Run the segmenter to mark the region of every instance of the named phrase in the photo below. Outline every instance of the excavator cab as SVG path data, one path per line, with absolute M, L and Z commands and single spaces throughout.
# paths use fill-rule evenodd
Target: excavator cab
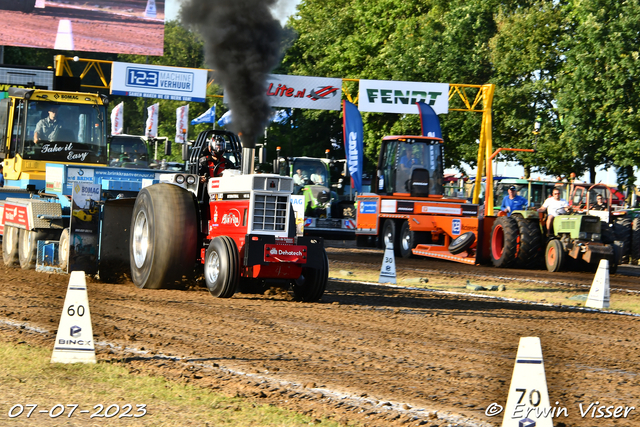
M 404 194 L 419 197 L 434 195 L 442 196 L 444 191 L 443 143 L 442 139 L 433 137 L 401 136 L 392 136 L 383 138 L 378 164 L 376 193 L 383 195 Z

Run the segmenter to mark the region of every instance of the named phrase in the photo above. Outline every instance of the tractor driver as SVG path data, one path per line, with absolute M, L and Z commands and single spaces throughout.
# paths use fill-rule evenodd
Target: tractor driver
M 214 135 L 209 142 L 207 146 L 202 152 L 198 162 L 199 164 L 199 175 L 201 175 L 201 182 L 206 182 L 208 177 L 219 177 L 226 168 L 233 168 L 234 166 L 229 160 L 224 157 L 225 146 L 226 144 L 224 138 L 219 135 Z
M 59 131 L 62 127 L 62 122 L 56 118 L 59 106 L 55 104 L 50 104 L 47 110 L 48 116 L 40 120 L 36 125 L 34 133 L 34 143 L 38 144 L 37 143 L 41 141 L 51 141 L 58 130 Z
M 558 188 L 554 188 L 552 192 L 552 197 L 547 198 L 541 208 L 538 209 L 538 212 L 544 212 L 546 211 L 548 215 L 546 223 L 547 235 L 549 237 L 553 235 L 552 227 L 554 217 L 560 215 L 565 214 L 571 209 L 568 203 L 565 199 L 560 199 L 560 191 Z
M 508 197 L 504 197 L 500 210 L 507 213 L 507 216 L 511 216 L 512 212 L 521 210 L 526 209 L 528 202 L 525 198 L 517 194 L 517 189 L 515 185 L 511 185 L 508 189 Z

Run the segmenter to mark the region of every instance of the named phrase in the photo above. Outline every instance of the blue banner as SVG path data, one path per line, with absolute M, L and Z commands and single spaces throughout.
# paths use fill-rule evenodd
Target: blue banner
M 230 110 L 226 112 L 217 122 L 219 126 L 224 126 L 232 122 L 232 115 L 231 110 Z
M 437 115 L 431 106 L 423 102 L 416 102 L 419 109 L 422 129 L 422 136 L 427 136 L 436 137 L 442 139 L 442 134 L 440 126 L 439 119 Z
M 213 123 L 215 122 L 216 112 L 216 106 L 214 105 L 210 108 L 204 113 L 191 121 L 191 125 L 194 125 L 204 123 Z
M 348 101 L 344 100 L 343 103 L 343 128 L 346 157 L 352 186 L 357 192 L 361 192 L 362 184 L 363 156 L 363 125 L 361 116 L 357 107 Z

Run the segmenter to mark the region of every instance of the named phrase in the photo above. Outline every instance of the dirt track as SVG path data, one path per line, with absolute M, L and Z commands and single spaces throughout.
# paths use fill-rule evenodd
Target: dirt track
M 327 414 L 346 423 L 364 423 L 374 426 L 413 425 L 501 425 L 502 415 L 492 418 L 485 415 L 485 409 L 494 402 L 505 405 L 520 336 L 536 336 L 541 338 L 550 401 L 568 409 L 569 417 L 556 418 L 554 426 L 640 426 L 639 408 L 624 419 L 581 418 L 578 404 L 596 403 L 640 407 L 640 362 L 637 339 L 640 325 L 636 317 L 557 307 L 513 303 L 440 293 L 331 281 L 321 303 L 307 304 L 290 301 L 287 293 L 271 291 L 266 295 L 237 294 L 228 300 L 214 299 L 204 289 L 150 291 L 136 289 L 131 283 L 111 284 L 89 281 L 89 294 L 95 339 L 102 344 L 97 349 L 99 359 L 125 359 L 132 369 L 164 375 L 227 393 L 244 395 L 318 416 Z M 69 277 L 4 268 L 0 302 L 0 320 L 22 323 L 44 329 L 50 333 L 30 333 L 6 325 L 1 328 L 6 341 L 26 340 L 46 346 L 52 345 Z M 370 263 L 379 270 L 379 258 L 370 252 L 336 248 L 329 250 L 330 260 L 352 258 L 353 262 Z M 464 272 L 457 264 L 411 260 L 424 268 L 434 265 Z M 106 344 L 129 348 L 124 351 Z
M 163 49 L 164 19 L 164 1 L 156 1 L 157 14 L 155 19 L 144 19 L 147 0 L 123 0 L 99 1 L 88 3 L 84 1 L 67 0 L 56 2 L 46 2 L 45 9 L 36 9 L 30 13 L 11 11 L 0 11 L 3 24 L 0 28 L 0 44 L 53 49 L 55 44 L 59 20 L 71 20 L 74 51 L 108 52 L 147 55 L 162 55 Z

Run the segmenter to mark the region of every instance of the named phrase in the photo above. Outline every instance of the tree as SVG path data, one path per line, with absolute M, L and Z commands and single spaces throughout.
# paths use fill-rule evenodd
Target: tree
M 575 157 L 577 165 L 590 172 L 591 181 L 595 180 L 595 170 L 598 165 L 626 167 L 640 164 L 640 119 L 638 107 L 640 99 L 640 89 L 637 82 L 640 75 L 640 66 L 638 50 L 640 43 L 640 6 L 637 0 L 618 1 L 610 0 L 573 0 L 568 3 L 571 12 L 567 14 L 561 47 L 567 58 L 559 78 L 558 109 L 564 121 L 561 139 Z
M 203 41 L 197 34 L 184 27 L 178 21 L 167 21 L 165 25 L 164 48 L 164 56 L 118 55 L 118 61 L 133 63 L 146 63 L 155 65 L 176 66 L 188 68 L 204 68 L 204 60 Z M 158 136 L 167 136 L 172 142 L 175 138 L 176 132 L 176 109 L 187 103 L 182 101 L 158 100 L 151 98 L 137 98 L 121 96 L 113 96 L 111 102 L 111 109 L 120 102 L 124 102 L 124 128 L 126 133 L 140 135 L 144 135 L 147 116 L 147 107 L 154 103 L 159 103 L 159 115 Z M 214 104 L 216 104 L 218 117 L 225 111 L 220 99 L 213 96 L 219 94 L 219 87 L 211 84 L 206 93 L 210 96 L 206 103 L 190 103 L 189 113 L 190 119 L 198 117 Z M 172 148 L 172 153 L 166 160 L 181 161 L 181 145 L 174 142 Z M 194 138 L 198 132 L 210 128 L 212 124 L 201 124 L 190 129 L 189 137 Z

